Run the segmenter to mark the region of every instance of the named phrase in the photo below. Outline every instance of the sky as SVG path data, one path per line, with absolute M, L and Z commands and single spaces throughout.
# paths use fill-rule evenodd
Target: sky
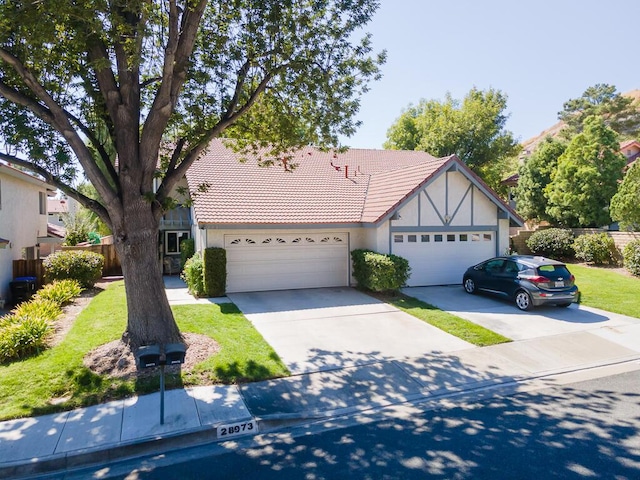
M 460 101 L 474 87 L 483 90 L 491 88 L 498 89 L 508 96 L 506 113 L 510 115 L 506 127 L 518 141 L 525 141 L 555 124 L 565 101 L 580 97 L 587 88 L 599 83 L 613 84 L 622 93 L 640 88 L 640 30 L 637 26 L 640 18 L 640 0 L 536 0 L 380 0 L 381 6 L 366 30 L 373 35 L 374 52 L 387 50 L 387 62 L 382 67 L 382 79 L 372 84 L 370 90 L 362 98 L 358 119 L 363 123 L 354 136 L 342 139 L 343 144 L 355 148 L 381 148 L 389 128 L 406 107 L 423 99 L 443 101 L 447 92 Z

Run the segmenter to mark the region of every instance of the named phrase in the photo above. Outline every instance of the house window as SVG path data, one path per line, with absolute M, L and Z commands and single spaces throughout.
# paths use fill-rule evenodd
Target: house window
M 403 235 L 394 235 L 394 243 L 403 243 L 404 239 Z
M 426 234 L 427 235 L 421 235 L 421 242 L 426 243 L 426 242 L 430 242 L 430 235 Z
M 415 235 L 408 235 L 407 240 L 410 243 L 416 243 L 417 239 L 417 236 Z
M 459 241 L 462 242 L 467 242 L 468 240 L 468 235 L 466 234 L 460 234 L 459 237 Z
M 46 215 L 47 213 L 46 203 L 47 199 L 46 194 L 45 192 L 39 192 L 39 213 L 42 215 Z
M 181 252 L 180 247 L 180 242 L 183 240 L 189 239 L 190 235 L 188 231 L 165 231 L 165 254 L 178 254 Z
M 472 234 L 472 241 L 477 242 L 475 241 L 480 241 L 480 235 L 478 234 Z
M 492 235 L 490 234 L 483 234 L 483 240 L 486 241 L 491 241 L 492 239 Z
M 455 234 L 448 234 L 447 237 L 447 242 L 455 242 Z
M 439 234 L 435 234 L 437 235 L 434 235 L 434 241 L 437 242 L 442 242 L 443 240 L 443 235 Z

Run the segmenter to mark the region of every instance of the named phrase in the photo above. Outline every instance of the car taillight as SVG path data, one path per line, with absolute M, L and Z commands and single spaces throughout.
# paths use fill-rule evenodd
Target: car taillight
M 533 276 L 535 277 L 531 277 L 527 278 L 527 280 L 535 284 L 541 284 L 550 283 L 550 279 L 547 278 L 542 276 Z
M 569 284 L 572 285 L 575 283 L 575 277 L 572 273 L 569 278 Z

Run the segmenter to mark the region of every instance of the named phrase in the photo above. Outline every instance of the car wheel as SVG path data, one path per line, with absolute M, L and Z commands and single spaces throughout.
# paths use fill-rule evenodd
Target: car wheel
M 521 310 L 525 311 L 532 310 L 533 304 L 531 297 L 527 292 L 523 290 L 516 291 L 515 299 L 515 303 L 517 307 Z
M 464 288 L 467 293 L 472 294 L 476 293 L 476 286 L 474 281 L 470 278 L 466 278 L 463 283 Z
M 571 302 L 567 303 L 561 303 L 557 305 L 559 307 L 566 308 L 570 306 L 571 304 Z

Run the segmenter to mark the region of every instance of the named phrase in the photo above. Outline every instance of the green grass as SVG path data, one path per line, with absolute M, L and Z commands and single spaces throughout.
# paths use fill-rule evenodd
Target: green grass
M 61 343 L 37 356 L 16 362 L 0 365 L 0 420 L 55 412 L 157 390 L 159 386 L 158 376 L 139 381 L 114 379 L 94 374 L 83 365 L 83 357 L 94 348 L 119 338 L 126 327 L 126 302 L 123 282 L 116 282 L 95 297 L 76 319 L 72 328 Z M 288 371 L 276 354 L 233 304 L 174 306 L 175 317 L 181 331 L 208 335 L 215 339 L 221 347 L 218 353 L 197 366 L 193 374 L 182 373 L 182 377 L 167 375 L 167 388 L 185 385 L 238 382 L 248 380 L 258 380 L 289 375 Z
M 632 277 L 608 268 L 589 267 L 584 265 L 568 264 L 569 269 L 576 278 L 576 282 L 581 293 L 581 304 L 619 314 L 640 318 L 640 278 Z
M 409 296 L 402 294 L 389 295 L 383 294 L 374 294 L 375 297 L 386 302 L 407 313 L 448 333 L 477 346 L 486 346 L 509 342 L 512 340 L 474 323 L 443 311 L 431 305 Z

